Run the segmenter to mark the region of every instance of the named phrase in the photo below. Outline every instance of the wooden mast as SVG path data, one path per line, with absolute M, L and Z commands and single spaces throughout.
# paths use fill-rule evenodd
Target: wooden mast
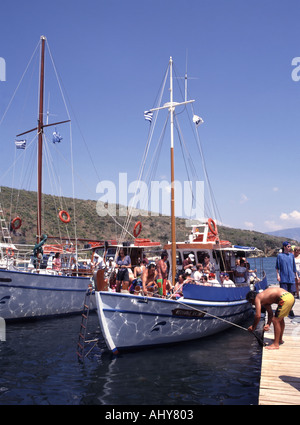
M 40 37 L 41 43 L 41 49 L 40 72 L 39 102 L 38 126 L 34 128 L 27 131 L 21 133 L 16 136 L 17 137 L 24 135 L 37 130 L 38 136 L 37 175 L 38 188 L 37 189 L 37 233 L 36 237 L 37 239 L 37 243 L 40 243 L 42 238 L 42 161 L 43 139 L 43 128 L 70 122 L 70 120 L 67 120 L 49 124 L 48 123 L 44 125 L 43 120 L 44 89 L 44 73 L 45 51 L 45 43 L 46 39 L 45 35 Z
M 41 220 L 42 214 L 42 160 L 43 138 L 43 113 L 44 91 L 44 65 L 45 47 L 45 43 L 46 37 L 41 36 L 41 53 L 40 76 L 39 106 L 38 125 L 37 129 L 38 131 L 38 165 L 37 178 L 38 182 L 37 199 L 37 243 L 41 242 L 42 230 L 42 224 Z
M 170 102 L 168 102 L 161 107 L 149 109 L 151 113 L 152 112 L 164 109 L 168 109 L 170 113 L 171 135 L 171 145 L 170 149 L 171 161 L 171 238 L 171 242 L 172 274 L 172 285 L 175 286 L 176 264 L 176 232 L 175 209 L 175 193 L 174 152 L 174 114 L 176 106 L 185 105 L 194 102 L 194 100 L 187 101 L 183 102 L 173 102 L 173 61 L 171 56 L 170 58 L 169 64 L 170 66 Z

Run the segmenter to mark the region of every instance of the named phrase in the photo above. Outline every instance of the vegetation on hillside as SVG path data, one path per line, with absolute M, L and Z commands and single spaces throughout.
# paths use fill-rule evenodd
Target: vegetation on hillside
M 97 202 L 92 200 L 85 200 L 66 198 L 62 200 L 51 195 L 43 195 L 43 221 L 42 225 L 43 233 L 53 236 L 61 236 L 75 237 L 75 229 L 74 225 L 76 221 L 76 233 L 78 238 L 84 238 L 94 240 L 103 240 L 116 239 L 120 236 L 122 228 L 108 215 L 102 217 L 97 214 L 96 207 Z M 36 218 L 37 196 L 36 192 L 1 187 L 0 202 L 7 223 L 18 215 L 22 220 L 22 226 L 12 236 L 14 243 L 35 243 L 36 233 Z M 254 246 L 260 249 L 267 255 L 275 255 L 285 238 L 276 237 L 257 232 L 219 226 L 220 239 L 227 240 L 234 244 L 245 246 Z M 138 215 L 133 218 L 129 227 L 129 231 L 132 235 L 134 225 L 139 219 L 142 223 L 142 231 L 139 237 L 161 242 L 162 245 L 170 240 L 170 216 L 146 216 Z M 177 218 L 176 235 L 177 242 L 187 240 L 191 229 L 186 226 L 186 219 Z M 61 222 L 58 216 L 60 209 L 67 210 L 71 217 L 71 221 L 68 225 Z M 125 222 L 125 217 L 119 216 L 117 207 L 117 214 L 115 218 L 122 226 Z M 128 233 L 128 240 L 133 239 Z

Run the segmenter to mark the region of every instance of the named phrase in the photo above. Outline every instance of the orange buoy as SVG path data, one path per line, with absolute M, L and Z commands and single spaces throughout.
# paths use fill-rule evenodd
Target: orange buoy
M 217 226 L 213 219 L 209 218 L 208 221 L 208 226 L 211 232 L 215 235 L 219 234 L 218 233 Z
M 65 223 L 69 223 L 70 221 L 70 216 L 68 212 L 64 210 L 61 210 L 59 213 L 59 217 L 62 222 Z
M 137 238 L 139 235 L 142 229 L 142 225 L 140 221 L 139 221 L 135 224 L 133 232 L 135 238 Z
M 13 230 L 16 230 L 20 228 L 22 224 L 22 222 L 21 218 L 17 216 L 17 217 L 14 218 L 11 222 L 11 226 Z

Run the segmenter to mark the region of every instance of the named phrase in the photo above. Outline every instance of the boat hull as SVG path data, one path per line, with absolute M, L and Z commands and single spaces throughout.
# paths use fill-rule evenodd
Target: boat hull
M 6 321 L 44 318 L 70 314 L 82 313 L 84 298 L 89 284 L 91 283 L 89 277 L 74 277 L 45 274 L 38 274 L 25 272 L 5 270 L 0 270 L 0 317 L 5 319 Z M 91 308 L 95 308 L 95 300 L 93 300 Z
M 114 352 L 180 342 L 201 338 L 217 333 L 231 326 L 228 322 L 236 323 L 240 322 L 253 314 L 252 306 L 244 300 L 229 302 L 219 302 L 184 299 L 176 301 L 167 299 L 149 298 L 109 292 L 95 292 L 96 302 L 100 325 L 108 348 Z M 221 320 L 210 315 L 222 318 Z

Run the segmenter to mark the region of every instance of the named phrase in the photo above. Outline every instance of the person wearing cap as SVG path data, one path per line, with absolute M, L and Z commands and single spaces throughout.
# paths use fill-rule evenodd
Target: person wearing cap
M 297 271 L 294 256 L 291 252 L 291 245 L 289 241 L 284 241 L 282 248 L 282 252 L 278 254 L 276 261 L 276 267 L 275 265 L 277 276 L 277 280 L 281 288 L 292 294 L 296 292 L 296 287 L 295 283 L 298 279 Z M 290 314 L 292 317 L 294 314 L 292 310 L 291 309 Z
M 217 279 L 216 278 L 215 273 L 209 273 L 208 278 L 208 283 L 209 283 L 213 286 L 220 287 L 221 285 Z
M 195 258 L 194 254 L 190 253 L 187 258 L 183 261 L 183 263 L 182 267 L 184 271 L 187 271 L 188 269 L 192 271 L 193 265 L 194 267 L 194 262 Z

